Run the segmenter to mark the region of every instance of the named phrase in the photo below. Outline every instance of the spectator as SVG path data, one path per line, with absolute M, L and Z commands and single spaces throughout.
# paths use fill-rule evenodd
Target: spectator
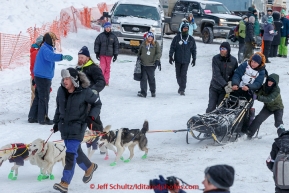
M 272 17 L 273 15 L 273 22 L 274 20 L 273 27 L 274 25 L 274 30 L 276 33 L 276 34 L 273 38 L 273 40 L 271 44 L 271 48 L 270 50 L 269 57 L 277 57 L 278 47 L 280 45 L 281 39 L 281 29 L 283 25 L 281 21 L 280 20 L 280 13 L 278 11 L 274 11 Z
M 239 35 L 238 39 L 239 43 L 238 58 L 238 62 L 241 63 L 243 62 L 244 58 L 245 41 L 244 41 L 246 34 L 246 24 L 248 21 L 248 17 L 247 15 L 243 15 L 242 18 L 242 20 L 240 20 L 239 25 L 239 31 L 238 29 Z
M 254 50 L 256 42 L 254 38 L 254 28 L 255 18 L 254 16 L 250 16 L 248 22 L 244 24 L 246 24 L 245 40 L 244 38 L 245 44 L 245 48 L 244 59 L 247 59 L 254 54 Z
M 194 29 L 195 31 L 197 28 L 197 26 L 194 20 L 194 17 L 192 13 L 190 13 L 187 19 L 185 19 L 187 18 L 183 19 L 182 23 L 181 23 L 179 28 L 179 32 L 181 32 L 181 28 L 183 24 L 187 22 L 189 26 L 189 35 L 193 36 Z
M 156 67 L 160 67 L 158 68 L 161 69 L 160 59 L 162 54 L 161 52 L 161 48 L 158 42 L 156 40 L 155 42 L 155 37 L 153 33 L 149 31 L 146 35 L 146 39 L 143 42 L 140 47 L 137 55 L 139 60 L 140 59 L 142 64 L 141 69 L 142 77 L 140 83 L 141 92 L 140 90 L 137 95 L 137 96 L 146 98 L 147 94 L 147 84 L 148 82 L 150 88 L 151 94 L 152 97 L 156 97 L 156 90 L 155 75 L 155 71 Z
M 68 187 L 73 177 L 76 163 L 85 173 L 82 180 L 84 183 L 88 183 L 92 178 L 93 173 L 98 168 L 97 164 L 91 162 L 83 152 L 81 147 L 81 143 L 83 140 L 85 131 L 87 126 L 85 122 L 87 117 L 93 120 L 100 115 L 101 103 L 98 95 L 93 92 L 89 87 L 89 81 L 85 74 L 81 72 L 77 72 L 77 70 L 73 68 L 69 68 L 61 70 L 62 81 L 57 93 L 56 103 L 57 107 L 55 113 L 53 131 L 55 132 L 60 131 L 62 140 L 64 141 L 66 147 L 65 166 L 63 172 L 63 176 L 60 183 L 55 183 L 53 188 L 63 193 L 68 191 Z M 88 104 L 92 105 L 88 113 Z
M 185 95 L 186 84 L 187 80 L 187 72 L 191 57 L 192 57 L 192 67 L 194 67 L 196 63 L 196 46 L 194 38 L 188 34 L 189 26 L 188 24 L 184 23 L 181 28 L 182 32 L 178 33 L 174 38 L 171 44 L 169 54 L 169 63 L 172 65 L 175 61 L 176 77 L 179 86 L 178 93 L 183 96 Z
M 255 18 L 254 29 L 254 33 L 255 37 L 261 36 L 260 35 L 260 25 L 258 17 L 258 13 L 256 9 L 253 10 L 253 15 Z
M 112 58 L 113 56 L 113 61 L 114 63 L 117 59 L 119 48 L 119 43 L 117 37 L 111 31 L 111 24 L 110 22 L 106 22 L 103 27 L 104 27 L 104 32 L 100 33 L 97 37 L 94 44 L 94 51 L 96 55 L 97 60 L 100 60 L 100 66 L 102 70 L 105 79 L 106 85 L 107 87 L 109 84 L 110 75 L 111 63 Z
M 70 61 L 73 59 L 72 56 L 59 54 L 54 53 L 55 42 L 57 38 L 55 34 L 51 32 L 47 32 L 44 36 L 43 40 L 44 42 L 37 54 L 34 68 L 34 79 L 36 86 L 35 93 L 35 97 L 29 112 L 28 119 L 28 123 L 38 123 L 42 125 L 51 125 L 54 123 L 49 119 L 48 114 L 48 107 L 50 90 L 52 79 L 54 76 L 55 65 L 55 61 L 59 61 L 66 60 Z
M 33 69 L 34 71 L 34 66 L 36 58 L 37 53 L 43 42 L 43 37 L 41 34 L 36 40 L 34 44 L 31 45 L 30 52 L 30 73 L 31 79 L 30 83 L 31 87 L 31 99 L 30 108 L 32 105 L 33 101 L 35 97 L 35 87 L 34 74 Z
M 272 16 L 273 12 L 272 8 L 268 8 L 267 11 L 267 15 L 264 15 L 261 20 L 261 22 L 263 25 L 264 27 L 264 25 L 267 21 L 269 16 Z
M 289 35 L 289 21 L 286 17 L 286 11 L 283 9 L 281 12 L 281 21 L 283 24 L 283 28 L 281 28 L 281 41 L 280 43 L 278 53 L 279 51 L 278 57 L 288 58 L 287 57 L 287 47 Z
M 268 59 L 270 52 L 272 42 L 275 35 L 277 35 L 277 34 L 274 29 L 274 27 L 272 23 L 273 23 L 273 18 L 272 16 L 268 16 L 267 22 L 265 22 L 264 29 L 264 33 L 263 37 L 264 43 L 264 54 L 266 59 L 266 63 L 271 63 Z
M 279 83 L 279 76 L 276 74 L 270 74 L 263 86 L 257 92 L 254 97 L 255 98 L 259 101 L 264 103 L 264 106 L 260 112 L 253 121 L 249 127 L 247 132 L 248 138 L 249 140 L 253 137 L 255 133 L 261 125 L 270 115 L 274 114 L 275 124 L 275 128 L 283 127 L 283 119 L 282 121 L 284 107 L 280 93 L 280 89 L 278 85 Z
M 214 56 L 212 60 L 212 77 L 209 90 L 209 103 L 207 108 L 206 113 L 212 112 L 221 102 L 225 96 L 226 92 L 225 88 L 229 85 L 230 88 L 232 78 L 235 70 L 238 66 L 238 63 L 236 58 L 230 54 L 231 50 L 230 44 L 227 42 L 223 42 L 220 46 L 220 53 Z

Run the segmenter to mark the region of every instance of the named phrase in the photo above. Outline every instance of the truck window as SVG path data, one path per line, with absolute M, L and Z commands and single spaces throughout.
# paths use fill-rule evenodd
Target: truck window
M 188 6 L 188 2 L 181 1 L 177 1 L 179 2 L 176 2 L 173 12 L 179 12 L 186 13 L 187 11 Z
M 222 4 L 207 4 L 207 3 L 205 4 L 201 3 L 200 5 L 203 10 L 207 10 L 205 12 L 215 13 L 224 14 L 230 14 L 230 11 Z
M 193 3 L 189 3 L 188 10 L 189 13 L 192 13 L 193 9 L 200 11 L 199 10 L 199 4 L 195 2 L 191 2 Z
M 160 20 L 160 14 L 157 8 L 155 7 L 142 5 L 130 4 L 119 4 L 119 6 L 117 6 L 114 12 L 114 16 L 123 17 L 131 16 L 132 17 L 145 18 L 155 20 L 157 21 Z

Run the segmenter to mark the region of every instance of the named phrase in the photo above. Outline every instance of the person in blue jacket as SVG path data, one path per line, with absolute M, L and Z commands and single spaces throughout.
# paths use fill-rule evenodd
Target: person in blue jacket
M 36 86 L 35 93 L 35 97 L 29 112 L 28 119 L 28 123 L 38 123 L 42 125 L 52 125 L 53 121 L 49 119 L 48 114 L 48 108 L 50 89 L 53 76 L 54 78 L 55 62 L 65 60 L 71 61 L 73 58 L 69 55 L 65 55 L 54 53 L 55 47 L 55 42 L 57 39 L 56 35 L 52 32 L 49 32 L 44 35 L 43 39 L 43 43 L 37 54 L 35 63 L 34 68 L 34 79 Z
M 189 35 L 193 36 L 194 29 L 195 31 L 197 28 L 197 26 L 194 20 L 193 14 L 191 12 L 188 17 L 189 18 L 184 18 L 182 21 L 182 22 L 179 27 L 179 32 L 182 32 L 182 26 L 185 22 L 186 23 L 189 25 Z

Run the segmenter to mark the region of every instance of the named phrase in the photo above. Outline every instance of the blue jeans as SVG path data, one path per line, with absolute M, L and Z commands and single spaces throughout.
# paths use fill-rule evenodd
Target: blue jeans
M 75 167 L 76 163 L 77 163 L 80 168 L 84 171 L 88 171 L 87 170 L 91 165 L 92 164 L 85 154 L 83 152 L 81 148 L 81 141 L 73 139 L 66 139 L 68 140 L 64 140 L 65 145 L 67 149 L 66 148 L 65 166 L 63 172 L 63 176 L 61 179 L 61 181 L 63 181 L 69 184 L 70 184 L 71 181 L 74 174 Z

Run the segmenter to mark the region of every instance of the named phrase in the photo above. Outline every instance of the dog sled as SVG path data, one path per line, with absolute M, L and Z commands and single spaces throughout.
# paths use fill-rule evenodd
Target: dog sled
M 187 133 L 186 140 L 188 144 L 188 137 L 189 133 L 196 139 L 201 141 L 209 139 L 213 139 L 217 144 L 223 145 L 229 142 L 236 141 L 241 135 L 241 130 L 243 125 L 245 121 L 248 121 L 249 117 L 249 110 L 253 104 L 253 100 L 251 98 L 249 101 L 244 97 L 238 97 L 230 95 L 226 95 L 221 103 L 218 108 L 211 112 L 201 115 L 197 115 L 190 118 L 187 123 Z

